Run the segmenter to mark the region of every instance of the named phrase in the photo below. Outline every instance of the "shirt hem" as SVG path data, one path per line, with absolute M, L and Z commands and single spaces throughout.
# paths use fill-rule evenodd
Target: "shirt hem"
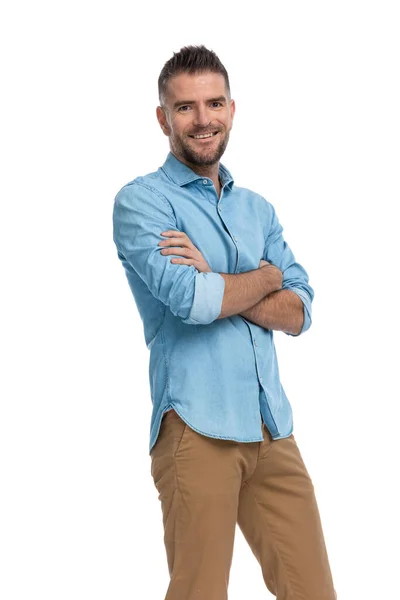
M 261 435 L 258 437 L 250 439 L 240 439 L 236 437 L 232 436 L 223 436 L 213 433 L 206 432 L 201 430 L 197 428 L 189 422 L 187 418 L 182 415 L 174 406 L 170 404 L 163 412 L 160 421 L 161 425 L 162 418 L 165 413 L 172 409 L 176 412 L 183 421 L 192 429 L 198 433 L 207 437 L 215 439 L 220 439 L 230 441 L 234 441 L 243 443 L 263 442 L 263 436 Z M 158 433 L 156 439 L 152 447 L 156 444 Z
M 272 436 L 272 439 L 275 440 L 283 439 L 287 438 L 291 436 L 293 432 L 293 428 L 290 433 L 286 435 L 277 436 L 277 437 Z

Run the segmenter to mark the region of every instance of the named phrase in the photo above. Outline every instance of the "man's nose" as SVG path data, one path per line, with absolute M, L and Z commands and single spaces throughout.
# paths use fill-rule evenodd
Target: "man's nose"
M 206 126 L 210 123 L 211 119 L 209 114 L 206 108 L 199 107 L 195 112 L 195 117 L 194 124 L 201 127 L 205 127 Z

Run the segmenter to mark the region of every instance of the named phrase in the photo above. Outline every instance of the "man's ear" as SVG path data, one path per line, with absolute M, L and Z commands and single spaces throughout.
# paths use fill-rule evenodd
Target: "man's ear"
M 166 136 L 169 136 L 171 131 L 166 118 L 165 110 L 160 106 L 158 106 L 156 110 L 156 115 L 161 128 L 163 132 Z
M 232 99 L 230 103 L 231 116 L 232 122 L 234 117 L 236 109 L 235 101 Z

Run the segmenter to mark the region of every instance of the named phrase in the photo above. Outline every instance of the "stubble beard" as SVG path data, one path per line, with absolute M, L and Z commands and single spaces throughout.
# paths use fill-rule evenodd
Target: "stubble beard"
M 174 149 L 175 153 L 181 156 L 185 161 L 197 166 L 210 166 L 216 164 L 220 159 L 224 153 L 229 140 L 229 133 L 228 131 L 218 144 L 217 149 L 207 151 L 206 149 L 202 152 L 197 152 L 194 150 L 180 138 L 175 139 Z

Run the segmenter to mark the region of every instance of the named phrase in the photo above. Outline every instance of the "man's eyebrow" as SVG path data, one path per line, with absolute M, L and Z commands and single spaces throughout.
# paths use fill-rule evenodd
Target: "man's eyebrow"
M 183 101 L 178 101 L 173 104 L 173 109 L 175 109 L 179 107 L 179 106 L 188 105 L 192 105 L 196 103 L 196 102 L 192 100 L 186 100 L 188 101 L 181 100 Z M 226 97 L 223 95 L 217 97 L 208 99 L 207 102 L 226 102 Z

